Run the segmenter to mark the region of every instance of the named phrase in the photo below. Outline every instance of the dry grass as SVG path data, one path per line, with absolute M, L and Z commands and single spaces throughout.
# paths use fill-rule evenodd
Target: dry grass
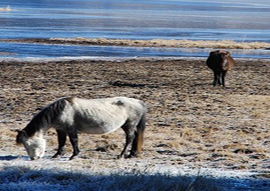
M 82 152 L 79 159 L 81 168 L 90 168 L 94 159 L 97 166 L 110 169 L 124 169 L 134 162 L 138 165 L 145 162 L 149 165 L 175 167 L 184 165 L 193 168 L 221 168 L 229 170 L 246 170 L 252 172 L 269 172 L 270 135 L 269 128 L 270 98 L 269 94 L 270 90 L 270 62 L 259 60 L 238 60 L 235 68 L 228 73 L 227 81 L 229 86 L 225 89 L 211 86 L 212 74 L 205 64 L 205 60 L 185 60 L 158 61 L 144 60 L 132 60 L 120 62 L 100 61 L 75 61 L 40 63 L 18 62 L 2 62 L 0 101 L 0 127 L 2 131 L 0 139 L 2 150 L 15 156 L 27 154 L 22 147 L 16 147 L 14 143 L 16 134 L 13 130 L 23 128 L 37 111 L 41 107 L 60 97 L 67 96 L 74 96 L 88 98 L 95 98 L 117 96 L 125 96 L 137 98 L 145 101 L 149 108 L 143 155 L 139 159 L 119 161 L 114 160 L 123 147 L 124 137 L 123 133 L 120 129 L 114 133 L 102 136 L 81 134 L 79 138 Z M 51 130 L 46 135 L 48 146 L 46 156 L 51 156 L 55 151 L 57 143 L 55 132 Z M 118 87 L 116 81 L 120 81 L 124 84 L 139 84 L 144 86 L 131 87 L 127 85 Z M 66 157 L 70 156 L 72 149 L 68 143 Z
M 270 43 L 262 42 L 238 42 L 229 40 L 213 41 L 197 40 L 199 41 L 189 40 L 177 40 L 173 39 L 169 40 L 160 39 L 144 40 L 139 40 L 117 39 L 104 39 L 100 38 L 96 39 L 84 38 L 79 37 L 77 38 L 62 38 L 40 39 L 1 39 L 0 41 L 9 42 L 23 42 L 34 43 L 57 44 L 70 44 L 74 45 L 75 44 L 84 45 L 119 46 L 142 47 L 163 47 L 186 48 L 200 48 L 223 49 L 270 49 Z M 5 54 L 7 53 L 2 53 Z
M 260 42 L 237 42 L 229 40 L 215 41 L 208 41 L 200 40 L 196 41 L 190 40 L 166 40 L 162 39 L 142 40 L 137 40 L 115 39 L 95 39 L 81 38 L 65 39 L 57 38 L 53 38 L 52 41 L 66 43 L 84 43 L 88 44 L 107 45 L 124 46 L 147 47 L 166 47 L 189 48 L 204 48 L 227 49 L 261 49 L 270 48 L 270 43 Z

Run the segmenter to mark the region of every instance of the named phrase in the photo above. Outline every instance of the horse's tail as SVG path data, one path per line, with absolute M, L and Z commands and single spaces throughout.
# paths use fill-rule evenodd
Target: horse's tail
M 137 126 L 137 131 L 136 131 L 134 140 L 132 144 L 131 155 L 135 155 L 136 156 L 141 153 L 142 149 L 143 142 L 144 132 L 146 125 L 146 113 L 144 112 Z

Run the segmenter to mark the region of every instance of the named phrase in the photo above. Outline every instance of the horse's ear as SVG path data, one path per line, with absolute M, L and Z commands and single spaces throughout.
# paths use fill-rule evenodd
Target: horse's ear
M 226 51 L 226 56 L 230 56 L 230 52 Z
M 209 55 L 210 56 L 214 55 L 216 52 L 217 51 L 211 51 Z

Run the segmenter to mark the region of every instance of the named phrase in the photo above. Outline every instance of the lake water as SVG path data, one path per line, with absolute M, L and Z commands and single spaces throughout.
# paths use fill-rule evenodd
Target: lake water
M 268 0 L 226 0 L 222 1 L 208 0 L 196 0 L 192 1 L 172 0 L 103 0 L 96 1 L 90 0 L 26 0 L 22 1 L 14 0 L 1 0 L 0 5 L 3 8 L 9 5 L 12 11 L 0 11 L 0 39 L 51 38 L 68 38 L 77 37 L 98 38 L 141 39 L 177 39 L 200 40 L 231 40 L 243 42 L 257 41 L 262 42 L 270 42 L 270 4 Z M 140 48 L 93 46 L 36 45 L 32 44 L 0 43 L 0 57 L 46 57 L 77 56 L 118 56 L 122 57 L 139 56 L 205 56 L 207 50 L 199 49 L 189 50 L 185 49 L 145 48 Z M 270 58 L 270 51 L 255 51 L 250 55 L 251 52 L 240 51 L 239 57 L 247 57 Z

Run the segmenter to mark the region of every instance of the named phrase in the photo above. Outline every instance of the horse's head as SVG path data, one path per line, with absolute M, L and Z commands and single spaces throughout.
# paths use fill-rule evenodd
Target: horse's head
M 214 50 L 216 51 L 211 51 L 209 55 L 209 57 L 213 57 L 214 58 L 223 60 L 228 58 L 229 56 L 230 58 L 230 52 L 229 52 L 225 50 Z
M 46 141 L 47 140 L 43 139 L 42 134 L 37 134 L 30 138 L 24 130 L 21 131 L 18 131 L 18 134 L 16 138 L 16 143 L 19 144 L 23 144 L 31 160 L 35 160 L 43 157 L 45 152 L 46 146 Z

